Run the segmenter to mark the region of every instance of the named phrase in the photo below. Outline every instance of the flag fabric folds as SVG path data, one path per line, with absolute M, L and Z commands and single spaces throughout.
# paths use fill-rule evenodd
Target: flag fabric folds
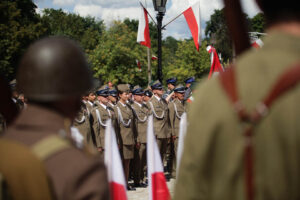
M 141 14 L 139 20 L 138 32 L 137 37 L 137 42 L 141 44 L 141 45 L 148 46 L 146 47 L 151 48 L 151 44 L 149 28 L 148 13 L 146 9 L 141 5 Z
M 140 72 L 142 71 L 141 66 L 141 65 L 140 61 L 136 59 L 136 61 L 138 68 Z
M 264 44 L 262 40 L 260 39 L 255 40 L 254 42 L 252 42 L 251 46 L 257 49 L 263 48 L 262 47 Z
M 224 71 L 222 66 L 219 60 L 218 55 L 215 48 L 211 46 L 208 46 L 207 49 L 208 53 L 212 54 L 211 55 L 211 67 L 210 72 L 208 78 L 209 80 L 213 74 L 214 74 L 214 75 L 219 73 L 220 72 Z
M 160 155 L 154 134 L 153 123 L 153 116 L 150 116 L 148 120 L 147 135 L 147 161 L 148 175 L 148 179 L 149 187 L 148 185 L 149 193 L 149 200 L 167 200 L 171 199 L 169 191 L 167 186 L 166 181 L 164 174 L 162 161 Z
M 199 51 L 199 47 L 201 44 L 201 30 L 200 11 L 200 2 L 198 1 L 193 5 L 183 12 L 185 18 L 189 27 L 195 44 L 197 51 Z
M 105 136 L 105 143 L 104 160 L 107 168 L 108 178 L 109 183 L 110 187 L 111 196 L 111 200 L 127 200 L 126 188 L 126 184 L 125 179 L 121 158 L 118 148 L 115 131 L 113 129 L 111 120 L 107 120 L 106 125 Z
M 177 177 L 178 175 L 180 164 L 181 159 L 184 147 L 184 140 L 186 135 L 187 129 L 187 114 L 185 113 L 183 113 L 180 120 L 179 131 L 178 144 L 178 148 L 176 157 L 177 157 L 176 165 L 177 167 L 176 171 Z

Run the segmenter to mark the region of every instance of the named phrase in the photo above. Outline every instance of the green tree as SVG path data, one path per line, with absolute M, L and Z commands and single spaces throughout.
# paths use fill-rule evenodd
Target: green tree
M 119 83 L 125 83 L 138 84 L 142 86 L 147 86 L 147 61 L 146 48 L 142 46 L 136 42 L 137 33 L 129 28 L 126 24 L 119 21 L 116 21 L 102 36 L 100 41 L 96 48 L 90 53 L 89 58 L 91 64 L 94 71 L 94 77 L 99 78 L 102 83 L 107 83 L 109 80 L 116 84 Z M 137 66 L 136 60 L 141 61 L 142 71 L 140 72 Z
M 45 9 L 43 12 L 42 21 L 44 26 L 48 28 L 47 35 L 60 35 L 69 37 L 81 43 L 82 47 L 88 51 L 94 49 L 98 44 L 102 34 L 105 29 L 103 21 L 97 21 L 91 17 L 82 17 L 77 14 L 65 13 L 62 9 L 57 10 L 53 9 Z
M 264 30 L 266 23 L 265 18 L 263 13 L 259 13 L 256 15 L 250 20 L 251 24 L 251 31 L 263 33 L 264 31 Z
M 193 40 L 185 40 L 178 43 L 178 48 L 175 54 L 175 57 L 173 62 L 168 65 L 166 73 L 167 73 L 167 77 L 171 77 L 174 76 L 178 78 L 179 82 L 183 82 L 187 77 L 194 76 L 198 79 L 202 78 L 204 76 L 209 72 L 210 66 L 210 57 L 207 51 L 206 52 L 206 47 L 207 43 L 203 41 L 203 43 L 199 49 L 199 53 L 196 49 Z
M 210 19 L 206 24 L 205 35 L 209 38 L 210 42 L 211 43 L 212 43 L 218 52 L 219 53 L 221 53 L 223 58 L 224 58 L 224 62 L 232 59 L 232 41 L 229 35 L 228 28 L 226 23 L 224 14 L 224 10 L 223 9 L 221 10 L 215 10 L 213 14 L 211 15 Z
M 9 80 L 14 79 L 17 68 L 19 61 L 25 50 L 32 42 L 42 36 L 46 34 L 46 29 L 41 25 L 39 16 L 35 13 L 36 5 L 30 0 L 2 0 L 0 3 L 0 54 L 0 73 L 6 76 Z

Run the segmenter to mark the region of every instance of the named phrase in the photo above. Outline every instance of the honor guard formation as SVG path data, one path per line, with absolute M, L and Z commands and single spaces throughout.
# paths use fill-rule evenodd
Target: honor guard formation
M 199 77 L 188 77 L 181 83 L 174 77 L 170 77 L 163 82 L 157 80 L 146 86 L 132 85 L 125 83 L 114 84 L 110 82 L 95 87 L 84 51 L 72 40 L 57 36 L 38 40 L 29 47 L 20 61 L 16 78 L 7 84 L 1 77 L 0 130 L 0 199 L 44 199 L 74 200 L 79 199 L 111 199 L 112 195 L 104 162 L 107 123 L 111 119 L 121 157 L 127 190 L 132 191 L 149 186 L 147 175 L 147 134 L 148 120 L 153 118 L 153 126 L 156 143 L 163 165 L 164 174 L 167 180 L 176 179 L 174 200 L 197 199 L 208 199 L 213 200 L 226 199 L 235 200 L 274 199 L 300 200 L 300 122 L 300 109 L 298 105 L 300 100 L 300 14 L 299 5 L 290 0 L 284 2 L 264 0 L 256 0 L 268 20 L 267 33 L 263 48 L 257 50 L 251 49 L 242 53 L 232 65 L 223 72 L 208 80 L 202 79 L 196 91 L 194 86 Z M 182 115 L 187 112 L 187 130 L 180 165 L 177 165 Z M 157 197 L 152 199 L 165 199 Z

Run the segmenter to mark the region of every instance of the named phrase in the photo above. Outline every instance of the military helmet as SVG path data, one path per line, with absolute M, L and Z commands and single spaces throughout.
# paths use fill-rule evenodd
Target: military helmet
M 83 95 L 88 90 L 92 87 L 92 80 L 90 71 L 84 54 L 81 48 L 72 40 L 62 37 L 53 37 L 40 40 L 31 45 L 24 55 L 20 63 L 19 69 L 17 73 L 17 86 L 19 90 L 23 92 L 28 99 L 40 102 L 50 102 L 63 99 L 67 97 L 74 97 Z

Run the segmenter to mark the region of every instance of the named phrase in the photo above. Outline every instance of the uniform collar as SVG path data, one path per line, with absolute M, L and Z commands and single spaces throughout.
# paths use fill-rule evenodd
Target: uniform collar
M 159 101 L 162 99 L 156 95 L 153 96 Z
M 143 105 L 135 101 L 133 102 L 136 103 L 139 107 L 143 107 L 141 106 Z
M 99 103 L 106 111 L 107 108 L 108 107 L 100 102 Z
M 28 106 L 26 110 L 24 110 L 16 120 L 15 125 L 20 127 L 35 127 L 36 130 L 49 130 L 57 132 L 60 130 L 65 128 L 65 123 L 67 119 L 62 115 L 60 113 L 45 107 L 40 106 L 31 104 L 28 104 Z

